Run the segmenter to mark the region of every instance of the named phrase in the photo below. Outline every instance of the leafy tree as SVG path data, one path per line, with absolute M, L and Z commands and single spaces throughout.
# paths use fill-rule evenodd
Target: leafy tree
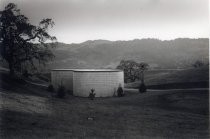
M 133 82 L 137 80 L 138 78 L 139 80 L 139 70 L 138 63 L 134 62 L 136 61 L 130 60 L 121 60 L 120 64 L 117 66 L 117 69 L 120 69 L 124 71 L 124 79 L 126 83 L 130 81 L 131 82 Z
M 49 27 L 53 27 L 54 23 L 52 20 L 48 18 L 41 20 L 38 26 L 33 25 L 29 23 L 29 19 L 20 13 L 20 11 L 14 3 L 9 3 L 2 12 L 1 10 L 0 13 L 0 51 L 2 59 L 6 61 L 8 63 L 10 71 L 10 75 L 14 75 L 17 72 L 19 72 L 27 70 L 30 68 L 32 69 L 36 69 L 36 65 L 37 63 L 45 65 L 46 62 L 54 57 L 49 47 L 49 45 L 47 45 L 46 41 L 51 42 L 52 42 L 56 41 L 56 37 L 52 36 L 48 33 L 48 29 Z
M 126 83 L 130 81 L 131 82 L 135 82 L 137 80 L 142 80 L 140 81 L 144 83 L 144 73 L 148 68 L 149 65 L 147 63 L 141 62 L 143 63 L 138 63 L 132 60 L 121 60 L 120 64 L 117 67 L 117 69 L 120 69 L 124 71 L 124 75 L 125 81 Z

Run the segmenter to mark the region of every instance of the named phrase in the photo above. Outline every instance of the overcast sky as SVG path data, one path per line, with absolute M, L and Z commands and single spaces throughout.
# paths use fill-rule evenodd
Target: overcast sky
M 77 43 L 89 40 L 101 39 L 112 40 L 128 40 L 146 38 L 155 38 L 163 40 L 166 40 L 178 38 L 201 38 L 209 36 L 209 11 L 208 7 L 209 5 L 208 0 L 1 0 L 1 9 L 10 2 L 16 3 L 21 10 L 30 20 L 33 24 L 37 24 L 43 18 L 52 18 L 56 24 L 50 31 L 50 33 L 56 36 L 59 42 L 70 43 Z

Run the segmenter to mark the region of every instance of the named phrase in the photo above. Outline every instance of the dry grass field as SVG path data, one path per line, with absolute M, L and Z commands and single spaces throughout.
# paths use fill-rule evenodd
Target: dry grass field
M 162 91 L 148 92 L 144 94 L 140 94 L 135 90 L 126 90 L 126 96 L 121 98 L 116 97 L 112 98 L 97 98 L 92 101 L 87 98 L 83 98 L 68 96 L 64 99 L 53 98 L 49 96 L 32 95 L 32 94 L 11 92 L 7 91 L 1 91 L 1 110 L 0 114 L 1 120 L 1 138 L 7 138 L 5 139 L 16 138 L 34 139 L 37 138 L 181 138 L 185 139 L 200 138 L 209 138 L 208 125 L 209 121 L 208 102 L 208 90 L 168 91 Z

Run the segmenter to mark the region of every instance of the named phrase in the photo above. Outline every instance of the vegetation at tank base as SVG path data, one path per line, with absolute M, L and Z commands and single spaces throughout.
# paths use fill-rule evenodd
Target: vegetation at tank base
M 93 100 L 94 100 L 96 94 L 95 92 L 94 94 L 95 90 L 93 87 L 90 91 L 89 96 L 90 99 Z
M 117 90 L 117 96 L 119 97 L 123 97 L 125 95 L 122 87 L 121 86 L 120 84 Z
M 51 84 L 47 87 L 47 91 L 53 93 L 55 91 L 53 85 Z
M 27 76 L 29 75 L 29 72 L 37 71 L 37 65 L 41 66 L 41 65 L 45 66 L 46 62 L 50 60 L 54 57 L 49 45 L 45 42 L 56 42 L 56 36 L 51 36 L 48 32 L 49 27 L 53 27 L 54 23 L 52 19 L 46 18 L 40 21 L 38 26 L 30 24 L 29 19 L 24 15 L 20 11 L 14 3 L 10 3 L 3 9 L 5 10 L 0 11 L 0 51 L 1 57 L 8 65 L 10 72 L 10 76 L 14 76 L 17 74 L 23 74 Z
M 145 93 L 147 90 L 147 88 L 145 84 L 143 83 L 141 83 L 139 87 L 139 92 L 141 93 Z
M 66 94 L 66 91 L 64 86 L 62 85 L 60 85 L 57 90 L 57 97 L 60 98 L 64 98 Z
M 66 90 L 67 94 L 73 96 L 73 90 Z
M 113 97 L 117 97 L 117 92 L 116 88 L 114 88 Z
M 22 76 L 27 78 L 32 76 L 33 75 L 29 73 L 28 70 L 24 70 L 22 74 Z

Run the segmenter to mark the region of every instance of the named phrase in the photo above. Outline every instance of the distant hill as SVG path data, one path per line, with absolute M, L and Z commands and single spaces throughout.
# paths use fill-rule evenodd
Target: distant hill
M 129 41 L 114 41 L 100 40 L 88 41 L 78 44 L 70 44 L 58 43 L 56 48 L 53 51 L 56 57 L 53 61 L 48 63 L 48 69 L 55 68 L 115 68 L 123 58 L 124 60 L 132 59 L 137 62 L 141 62 L 143 61 L 149 63 L 151 68 L 184 68 L 189 67 L 197 60 L 201 60 L 208 63 L 209 53 L 209 39 L 204 38 L 196 39 L 182 38 L 168 41 L 163 41 L 155 39 L 137 39 Z

